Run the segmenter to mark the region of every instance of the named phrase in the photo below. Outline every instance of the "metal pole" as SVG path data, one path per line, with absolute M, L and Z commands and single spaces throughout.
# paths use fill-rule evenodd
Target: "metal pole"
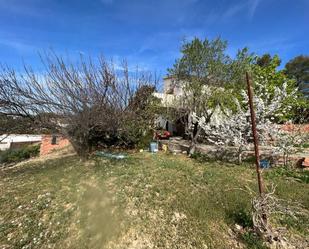
M 262 196 L 264 192 L 264 189 L 263 182 L 260 170 L 260 158 L 259 151 L 258 136 L 256 128 L 256 117 L 253 102 L 253 91 L 252 89 L 250 77 L 248 72 L 246 72 L 246 77 L 248 92 L 249 102 L 251 118 L 252 130 L 254 142 L 255 154 L 255 158 L 256 168 L 258 183 L 259 192 L 260 196 Z

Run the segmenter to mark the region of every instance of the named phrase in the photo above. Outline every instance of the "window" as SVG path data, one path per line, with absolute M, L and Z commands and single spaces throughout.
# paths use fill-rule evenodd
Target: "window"
M 57 136 L 56 135 L 52 135 L 51 143 L 52 145 L 56 145 L 57 143 Z

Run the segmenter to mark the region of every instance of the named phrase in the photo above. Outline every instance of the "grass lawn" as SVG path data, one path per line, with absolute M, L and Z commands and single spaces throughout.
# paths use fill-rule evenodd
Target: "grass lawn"
M 97 158 L 82 163 L 74 156 L 69 156 L 44 162 L 30 162 L 14 168 L 0 171 L 0 248 L 124 248 L 263 248 L 259 240 L 249 234 L 238 236 L 233 230 L 235 223 L 250 227 L 250 195 L 241 189 L 249 188 L 257 190 L 255 170 L 249 165 L 240 166 L 218 162 L 200 162 L 185 157 L 161 154 L 138 153 L 130 155 L 129 159 L 117 161 Z M 278 197 L 293 202 L 299 202 L 307 212 L 309 208 L 308 173 L 302 172 L 292 173 L 281 168 L 262 172 L 268 185 L 276 183 Z M 304 241 L 309 231 L 309 217 L 305 214 L 294 219 L 284 216 L 276 217 L 275 222 L 280 226 L 287 226 L 289 235 Z

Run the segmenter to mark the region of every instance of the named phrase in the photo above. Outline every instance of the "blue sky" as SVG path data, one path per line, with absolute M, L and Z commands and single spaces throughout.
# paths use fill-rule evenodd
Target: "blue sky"
M 248 46 L 251 51 L 260 54 L 267 52 L 279 55 L 284 63 L 295 56 L 301 54 L 309 54 L 309 0 L 178 0 L 32 0 L 0 0 L 0 62 L 8 64 L 17 68 L 21 67 L 23 61 L 34 66 L 39 64 L 38 52 L 51 48 L 58 53 L 75 57 L 80 53 L 93 55 L 104 54 L 107 58 L 112 57 L 116 62 L 124 58 L 128 60 L 131 67 L 136 65 L 147 70 L 154 70 L 163 76 L 166 72 L 166 68 L 170 67 L 179 55 L 179 48 L 183 39 L 190 39 L 196 36 L 200 38 L 213 38 L 220 36 L 229 42 L 228 52 L 231 56 L 235 55 L 237 49 Z

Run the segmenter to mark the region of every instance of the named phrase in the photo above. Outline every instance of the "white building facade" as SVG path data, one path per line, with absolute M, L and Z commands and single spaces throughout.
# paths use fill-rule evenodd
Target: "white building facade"
M 42 137 L 41 135 L 21 134 L 12 134 L 8 135 L 4 134 L 5 135 L 0 135 L 0 150 L 5 150 L 10 149 L 16 144 L 22 145 L 23 144 L 27 145 L 28 144 L 40 143 L 42 141 Z

